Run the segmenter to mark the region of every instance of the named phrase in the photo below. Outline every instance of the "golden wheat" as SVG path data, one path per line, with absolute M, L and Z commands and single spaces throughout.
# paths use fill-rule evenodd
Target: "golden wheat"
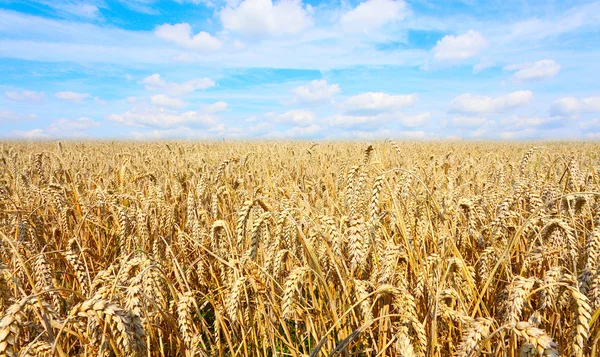
M 0 146 L 0 356 L 98 355 L 103 356 L 325 356 L 332 355 L 432 357 L 453 356 L 599 356 L 600 276 L 600 145 L 589 143 L 470 143 L 448 142 L 417 143 L 391 141 L 363 143 L 305 142 L 235 143 L 151 142 L 5 142 Z

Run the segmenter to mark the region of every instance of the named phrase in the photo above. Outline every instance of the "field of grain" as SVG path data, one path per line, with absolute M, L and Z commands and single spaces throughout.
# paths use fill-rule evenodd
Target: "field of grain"
M 0 152 L 0 356 L 334 356 L 598 356 L 600 289 L 600 145 L 581 143 L 399 143 L 389 140 L 369 143 L 266 142 L 262 143 L 124 142 L 4 142 Z

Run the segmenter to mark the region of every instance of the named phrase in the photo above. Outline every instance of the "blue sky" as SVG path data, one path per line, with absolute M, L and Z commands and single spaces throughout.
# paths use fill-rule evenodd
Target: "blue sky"
M 235 139 L 363 139 L 380 138 L 431 139 L 600 139 L 600 2 L 572 1 L 490 1 L 377 0 L 329 2 L 289 0 L 274 1 L 266 0 L 0 0 L 0 138 L 121 138 L 154 139 L 164 138 Z

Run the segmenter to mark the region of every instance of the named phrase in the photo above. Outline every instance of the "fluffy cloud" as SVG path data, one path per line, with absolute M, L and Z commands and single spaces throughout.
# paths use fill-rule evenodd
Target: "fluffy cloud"
M 459 115 L 451 118 L 449 122 L 452 127 L 463 127 L 468 128 L 479 127 L 486 123 L 487 123 L 487 118 L 483 117 L 469 116 Z
M 315 120 L 316 116 L 313 112 L 306 110 L 291 110 L 283 114 L 277 115 L 270 113 L 265 116 L 268 118 L 273 118 L 275 122 L 282 124 L 288 125 L 292 125 L 302 127 L 310 126 Z
M 203 78 L 195 79 L 180 83 L 172 82 L 167 82 L 161 78 L 160 74 L 155 73 L 143 79 L 141 83 L 146 85 L 146 89 L 155 91 L 160 90 L 171 96 L 178 97 L 192 92 L 196 90 L 203 90 L 211 87 L 215 85 L 215 82 L 208 78 Z
M 554 116 L 575 116 L 580 114 L 587 113 L 600 112 L 600 96 L 596 97 L 589 97 L 580 99 L 573 97 L 565 97 L 561 98 L 552 104 L 550 110 L 550 114 Z
M 525 117 L 517 115 L 514 115 L 509 117 L 500 119 L 499 123 L 502 128 L 508 128 L 514 131 L 519 130 L 531 129 L 535 128 L 542 129 L 550 129 L 559 127 L 564 125 L 566 123 L 558 117 L 547 117 L 539 116 Z
M 495 66 L 495 62 L 488 58 L 485 58 L 480 61 L 480 62 L 473 66 L 473 73 L 476 74 L 488 68 Z
M 158 106 L 163 106 L 175 108 L 182 108 L 186 106 L 185 102 L 178 98 L 169 97 L 163 94 L 159 94 L 151 97 L 151 103 Z
M 486 113 L 490 114 L 495 113 L 499 113 L 511 109 L 524 106 L 530 103 L 533 97 L 533 92 L 525 90 L 527 91 L 518 91 L 506 94 L 506 95 L 494 98 L 480 95 L 476 95 L 468 93 L 460 95 L 451 102 L 451 111 L 463 113 Z
M 405 95 L 392 95 L 381 92 L 369 92 L 354 96 L 348 99 L 342 106 L 346 113 L 353 115 L 370 115 L 398 110 L 414 104 L 417 99 L 417 95 L 413 94 Z
M 402 126 L 411 128 L 424 126 L 430 121 L 431 115 L 429 112 L 411 116 L 405 116 L 400 113 L 383 113 L 375 115 L 334 115 L 326 120 L 329 125 L 337 127 L 348 128 L 361 128 L 366 129 L 370 127 L 373 129 L 385 123 L 398 123 Z
M 248 131 L 254 135 L 264 134 L 270 131 L 273 131 L 274 125 L 270 122 L 262 122 L 251 125 L 247 126 Z M 252 122 L 254 121 L 250 121 L 246 120 L 246 122 Z
M 405 127 L 417 127 L 425 125 L 430 119 L 431 114 L 428 112 L 410 116 L 403 115 L 400 110 L 415 103 L 417 98 L 415 94 L 407 95 L 391 95 L 379 92 L 379 93 L 368 92 L 350 98 L 340 106 L 344 113 L 331 116 L 325 121 L 331 126 L 351 129 L 360 128 L 366 131 L 374 130 L 378 127 L 385 123 L 398 123 Z
M 408 8 L 406 4 L 403 0 L 366 0 L 353 9 L 343 14 L 339 22 L 347 32 L 362 31 L 367 32 L 381 27 L 393 21 L 400 21 L 404 19 L 408 12 Z
M 32 114 L 28 115 L 25 115 L 19 114 L 9 110 L 0 110 L 0 123 L 6 122 L 23 121 L 21 120 L 33 119 L 37 118 L 37 116 Z
M 318 135 L 322 130 L 321 126 L 314 124 L 306 126 L 298 126 L 282 131 L 272 131 L 264 135 L 264 137 L 269 138 L 297 138 L 314 137 Z
M 548 59 L 544 59 L 533 63 L 524 63 L 506 66 L 503 69 L 511 71 L 516 71 L 512 77 L 514 81 L 523 82 L 528 82 L 538 81 L 551 78 L 557 75 L 561 68 L 559 64 L 552 60 Z
M 600 6 L 597 2 L 588 2 L 590 3 L 570 7 L 563 12 L 554 17 L 535 17 L 516 22 L 512 24 L 506 29 L 507 35 L 520 41 L 534 41 L 538 44 L 540 39 L 554 36 L 558 36 L 570 32 L 574 32 L 583 27 L 597 23 Z
M 331 102 L 333 96 L 341 91 L 338 84 L 328 84 L 326 80 L 313 80 L 307 85 L 294 88 L 291 92 L 295 94 L 294 103 L 310 105 L 322 104 L 324 103 Z
M 173 42 L 183 47 L 194 50 L 209 51 L 214 51 L 222 48 L 222 44 L 220 40 L 214 37 L 207 32 L 202 31 L 193 36 L 192 27 L 187 23 L 174 24 L 176 25 L 165 24 L 156 28 L 155 35 L 164 40 Z
M 221 11 L 220 16 L 224 29 L 230 31 L 239 33 L 244 36 L 259 38 L 269 36 L 274 36 L 294 34 L 298 33 L 310 25 L 312 21 L 310 15 L 312 8 L 308 4 L 305 8 L 300 0 L 281 0 L 275 4 L 270 0 L 244 0 L 240 4 L 233 6 L 227 6 Z
M 81 118 L 71 119 L 62 118 L 52 123 L 47 127 L 45 129 L 39 128 L 28 131 L 12 131 L 10 135 L 15 137 L 29 139 L 60 138 L 75 138 L 88 137 L 88 130 L 97 127 L 101 124 L 87 117 L 79 117 Z
M 162 129 L 156 129 L 142 132 L 140 131 L 134 131 L 129 134 L 134 138 L 140 140 L 154 140 L 163 139 L 186 138 L 199 138 L 204 139 L 213 138 L 217 136 L 233 136 L 229 135 L 234 131 L 232 129 L 226 130 L 223 124 L 212 127 L 203 129 L 197 129 L 186 126 L 182 126 L 174 128 Z
M 30 103 L 35 103 L 35 104 L 43 102 L 45 99 L 45 95 L 43 92 L 27 91 L 23 91 L 19 92 L 15 91 L 8 91 L 4 93 L 8 99 L 15 101 L 24 101 Z
M 57 8 L 65 12 L 78 16 L 91 19 L 96 18 L 100 16 L 100 12 L 98 7 L 94 5 L 90 4 L 80 3 L 64 3 L 62 4 L 57 4 Z
M 161 87 L 166 85 L 166 81 L 157 73 L 155 73 L 151 75 L 144 78 L 141 82 L 141 83 L 146 85 L 147 87 L 145 88 L 148 88 Z
M 225 111 L 229 108 L 227 103 L 222 101 L 219 101 L 209 105 L 203 107 L 204 112 L 209 113 L 216 113 Z
M 94 103 L 98 105 L 102 106 L 106 105 L 106 102 L 104 100 L 100 99 L 101 98 L 97 96 L 95 97 L 94 98 Z
M 83 137 L 88 136 L 88 130 L 99 126 L 100 124 L 90 118 L 86 117 L 82 117 L 80 118 L 72 119 L 68 119 L 62 118 L 57 121 L 52 123 L 47 129 L 46 131 L 50 136 L 57 137 Z
M 586 133 L 585 136 L 590 139 L 595 140 L 599 140 L 600 138 L 600 132 L 589 132 L 591 133 Z
M 594 119 L 588 120 L 580 123 L 580 127 L 583 129 L 600 129 L 600 118 L 596 118 Z
M 475 55 L 488 46 L 488 42 L 483 35 L 478 32 L 473 30 L 470 30 L 462 35 L 457 36 L 453 35 L 447 35 L 437 42 L 436 46 L 433 49 L 435 59 L 443 61 L 446 60 L 459 60 L 468 58 Z
M 304 28 L 294 36 L 273 37 L 267 42 L 255 42 L 257 38 L 269 36 L 269 33 L 256 37 L 240 29 L 240 35 L 224 28 L 218 37 L 223 39 L 223 51 L 205 53 L 194 51 L 186 51 L 162 42 L 152 31 L 138 31 L 99 24 L 63 21 L 46 17 L 28 15 L 10 11 L 0 11 L 0 26 L 10 32 L 1 31 L 7 36 L 0 36 L 0 47 L 3 57 L 42 62 L 65 63 L 120 65 L 132 74 L 133 68 L 150 68 L 150 64 L 164 65 L 179 60 L 192 60 L 206 68 L 270 68 L 322 69 L 345 68 L 363 65 L 420 65 L 426 50 L 379 51 L 368 35 L 356 39 L 344 37 L 340 27 L 333 22 L 339 4 L 332 5 L 323 3 L 319 21 L 326 20 L 322 27 Z M 276 24 L 286 27 L 294 21 L 288 21 L 287 11 L 274 17 L 258 11 L 259 20 L 273 18 Z M 310 6 L 288 0 L 283 0 L 270 5 L 275 8 L 284 3 L 292 3 L 303 9 L 306 14 L 306 19 L 310 20 Z M 381 34 L 379 40 L 396 38 L 398 33 Z M 224 8 L 234 10 L 244 6 L 236 2 Z M 214 21 L 208 14 L 203 14 L 198 21 Z M 223 11 L 222 7 L 215 12 L 217 19 Z M 241 36 L 249 35 L 246 42 Z M 216 28 L 221 24 L 209 25 Z M 50 40 L 60 38 L 61 42 Z M 245 41 L 243 45 L 235 40 Z M 261 29 L 265 24 L 259 22 Z M 330 44 L 337 44 L 334 49 Z
M 41 129 L 37 128 L 39 129 L 34 129 L 29 131 L 25 131 L 15 130 L 10 133 L 10 136 L 26 139 L 43 139 L 51 137 Z
M 165 129 L 178 127 L 184 125 L 205 128 L 210 128 L 218 125 L 218 118 L 212 114 L 193 111 L 189 111 L 181 113 L 176 111 L 164 108 L 141 107 L 137 107 L 122 114 L 111 114 L 104 119 L 129 126 L 152 127 L 161 128 Z
M 327 120 L 328 124 L 332 126 L 350 129 L 351 128 L 361 128 L 365 129 L 369 128 L 374 130 L 378 126 L 388 117 L 385 115 L 334 115 Z
M 536 129 L 530 128 L 531 129 L 516 130 L 512 130 L 500 132 L 499 135 L 500 138 L 505 140 L 528 139 L 533 138 L 537 135 L 539 135 L 538 131 Z
M 70 18 L 74 16 L 89 19 L 93 19 L 101 17 L 101 14 L 98 7 L 99 6 L 107 6 L 98 4 L 98 6 L 90 3 L 85 3 L 79 0 L 64 0 L 60 1 L 52 0 L 36 0 L 35 2 L 46 6 L 53 10 L 57 14 L 61 16 Z M 93 3 L 98 1 L 89 1 Z
M 354 140 L 375 139 L 379 139 L 386 138 L 394 136 L 392 131 L 388 129 L 379 129 L 371 131 L 355 130 L 349 130 L 344 132 L 339 135 L 331 135 L 326 137 L 326 139 L 336 139 L 339 137 L 345 139 Z
M 413 140 L 426 138 L 427 134 L 423 131 L 401 131 L 397 132 L 394 132 L 392 136 L 407 139 L 413 139 Z
M 428 123 L 430 119 L 431 115 L 429 112 L 425 112 L 427 113 L 424 113 L 412 116 L 404 116 L 400 118 L 400 122 L 403 126 L 410 127 L 417 127 L 422 126 Z
M 388 129 L 379 129 L 370 131 L 358 130 L 353 130 L 345 131 L 338 136 L 345 139 L 355 140 L 374 139 L 393 138 L 413 140 L 423 139 L 428 135 L 423 131 L 395 131 Z M 337 138 L 337 136 L 330 136 L 329 138 Z
M 64 92 L 59 92 L 55 93 L 56 97 L 62 100 L 69 101 L 73 103 L 80 104 L 84 104 L 85 100 L 86 99 L 90 97 L 90 93 L 81 93 L 69 91 L 62 91 Z

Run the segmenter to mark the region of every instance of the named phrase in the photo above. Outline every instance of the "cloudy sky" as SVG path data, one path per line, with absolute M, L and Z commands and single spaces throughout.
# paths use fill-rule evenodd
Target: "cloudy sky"
M 0 0 L 0 138 L 251 138 L 354 139 L 382 138 L 545 139 L 567 138 L 600 139 L 600 2 L 570 1 L 499 1 L 369 0 L 363 1 L 235 0 Z

